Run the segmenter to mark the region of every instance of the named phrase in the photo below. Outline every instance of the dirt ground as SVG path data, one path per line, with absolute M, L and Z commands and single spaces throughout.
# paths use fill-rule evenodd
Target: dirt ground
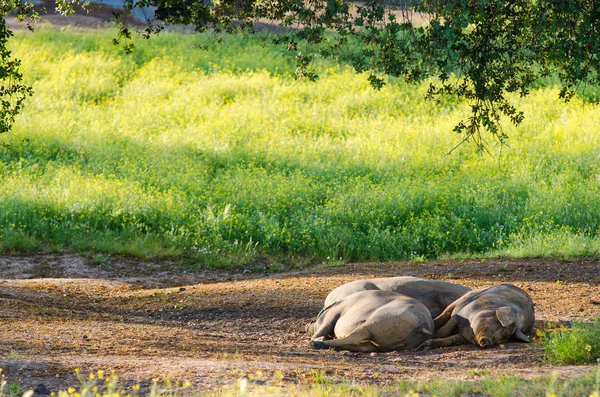
M 244 374 L 262 371 L 267 378 L 279 370 L 284 383 L 303 383 L 316 373 L 323 372 L 331 377 L 362 382 L 386 383 L 404 379 L 472 379 L 484 369 L 488 375 L 506 374 L 530 377 L 556 370 L 566 377 L 590 370 L 590 366 L 552 367 L 542 362 L 543 353 L 539 344 L 512 343 L 484 350 L 470 345 L 429 351 L 364 354 L 311 349 L 303 327 L 319 312 L 327 292 L 343 283 L 360 278 L 411 275 L 457 282 L 475 288 L 506 282 L 516 284 L 531 294 L 535 303 L 537 328 L 544 327 L 549 322 L 592 321 L 600 316 L 600 260 L 500 260 L 453 262 L 353 264 L 335 267 L 322 267 L 289 273 L 270 274 L 247 271 L 191 271 L 169 262 L 143 262 L 120 259 L 96 260 L 63 254 L 23 257 L 0 256 L 0 365 L 9 380 L 32 388 L 41 383 L 52 391 L 75 384 L 74 370 L 79 367 L 83 374 L 100 369 L 117 371 L 125 385 L 144 384 L 158 376 L 191 381 L 195 390 L 208 391 L 236 382 Z

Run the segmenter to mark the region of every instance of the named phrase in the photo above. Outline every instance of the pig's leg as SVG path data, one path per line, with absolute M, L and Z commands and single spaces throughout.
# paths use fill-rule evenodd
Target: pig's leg
M 435 332 L 435 338 L 445 338 L 451 335 L 454 331 L 458 324 L 458 321 L 457 316 L 452 316 L 442 327 Z
M 422 345 L 417 348 L 418 351 L 424 348 L 433 348 L 446 347 L 456 345 L 465 344 L 469 344 L 469 341 L 460 334 L 457 334 L 444 338 L 426 340 Z
M 442 312 L 439 316 L 434 319 L 434 326 L 436 330 L 441 328 L 443 326 L 451 319 L 452 315 L 452 313 L 456 305 L 456 301 L 455 301 Z
M 312 329 L 315 331 L 311 338 L 312 340 L 321 339 L 330 339 L 334 337 L 334 329 L 337 322 L 340 316 L 339 314 L 335 315 L 331 315 L 330 313 L 324 313 L 325 318 L 323 322 L 319 322 L 319 318 L 315 323 L 312 324 Z
M 313 341 L 313 346 L 324 348 L 334 348 L 340 350 L 346 350 L 364 352 L 373 352 L 377 351 L 377 347 L 371 342 L 369 340 L 372 336 L 371 332 L 366 328 L 359 328 L 347 336 L 342 338 L 318 341 Z

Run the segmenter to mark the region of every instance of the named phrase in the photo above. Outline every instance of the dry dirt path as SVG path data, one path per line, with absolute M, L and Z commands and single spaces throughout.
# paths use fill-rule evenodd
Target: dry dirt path
M 549 322 L 590 321 L 600 316 L 600 260 L 499 260 L 456 262 L 357 264 L 280 274 L 215 271 L 187 272 L 168 262 L 148 263 L 117 259 L 101 264 L 70 255 L 41 255 L 29 257 L 0 256 L 0 364 L 10 381 L 32 387 L 42 382 L 52 391 L 75 383 L 74 368 L 81 368 L 82 372 L 115 369 L 126 384 L 138 383 L 147 384 L 151 378 L 162 375 L 175 379 L 189 379 L 196 389 L 207 391 L 221 385 L 235 382 L 240 376 L 260 370 L 268 377 L 281 370 L 284 382 L 302 383 L 319 371 L 324 371 L 330 376 L 359 381 L 383 383 L 404 379 L 472 379 L 484 368 L 489 375 L 506 374 L 529 377 L 557 370 L 566 377 L 589 370 L 590 366 L 552 367 L 543 363 L 540 345 L 509 343 L 504 346 L 485 350 L 468 346 L 420 352 L 397 352 L 372 355 L 310 349 L 304 327 L 318 312 L 328 291 L 341 284 L 355 279 L 399 275 L 410 275 L 454 281 L 475 288 L 506 282 L 514 283 L 529 292 L 535 300 L 537 327 Z

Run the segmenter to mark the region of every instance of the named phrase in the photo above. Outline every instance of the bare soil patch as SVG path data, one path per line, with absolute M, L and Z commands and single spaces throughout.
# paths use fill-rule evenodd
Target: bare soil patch
M 404 379 L 472 379 L 485 368 L 490 376 L 506 374 L 530 377 L 557 370 L 566 377 L 590 370 L 591 366 L 553 367 L 543 363 L 543 353 L 539 344 L 510 343 L 500 347 L 482 350 L 472 345 L 420 352 L 396 352 L 372 355 L 311 349 L 303 327 L 318 313 L 328 291 L 343 283 L 360 278 L 411 275 L 453 281 L 475 288 L 506 282 L 514 283 L 530 293 L 535 303 L 538 329 L 549 322 L 592 321 L 600 316 L 600 262 L 596 260 L 506 260 L 453 262 L 352 264 L 338 267 L 323 267 L 282 274 L 265 274 L 246 271 L 190 271 L 170 262 L 143 262 L 113 258 L 106 261 L 97 261 L 70 255 L 59 254 L 25 257 L 0 256 L 0 363 L 10 382 L 18 382 L 29 387 L 42 383 L 52 391 L 75 384 L 74 371 L 116 370 L 125 384 L 148 384 L 151 378 L 164 375 L 173 379 L 190 380 L 196 389 L 205 391 L 234 382 L 245 374 L 260 370 L 268 375 L 281 370 L 284 382 L 302 383 L 316 371 L 324 371 L 330 376 L 363 382 L 386 383 Z

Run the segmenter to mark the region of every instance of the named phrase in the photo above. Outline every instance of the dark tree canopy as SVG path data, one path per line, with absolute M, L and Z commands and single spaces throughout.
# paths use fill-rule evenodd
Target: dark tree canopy
M 337 0 L 125 0 L 125 14 L 137 7 L 156 7 L 156 21 L 148 21 L 147 28 L 139 32 L 146 37 L 159 32 L 165 25 L 174 24 L 191 25 L 198 31 L 210 29 L 215 32 L 255 34 L 255 22 L 272 23 L 284 28 L 272 40 L 296 51 L 305 43 L 323 56 L 336 57 L 351 63 L 358 72 L 370 72 L 369 80 L 377 88 L 384 84 L 384 76 L 400 77 L 413 84 L 427 79 L 431 82 L 427 96 L 435 100 L 445 96 L 457 96 L 470 101 L 471 115 L 454 127 L 456 131 L 482 148 L 486 148 L 485 130 L 502 143 L 507 138 L 501 127 L 500 118 L 505 115 L 516 125 L 522 121 L 524 115 L 507 100 L 507 94 L 516 93 L 524 97 L 539 78 L 552 75 L 557 76 L 562 86 L 560 96 L 568 101 L 581 87 L 600 84 L 600 2 L 595 0 L 397 0 L 393 2 L 370 0 L 353 2 Z M 21 84 L 17 61 L 10 58 L 5 43 L 12 33 L 6 29 L 3 17 L 0 26 L 0 48 L 2 79 L 2 116 L 0 120 L 0 132 L 9 129 L 26 96 L 32 91 Z M 2 17 L 13 11 L 22 19 L 31 15 L 31 6 L 22 0 L 2 0 Z M 298 52 L 298 75 L 316 78 L 310 67 L 311 56 Z M 65 14 L 73 13 L 81 0 L 59 0 L 57 8 Z M 131 37 L 132 29 L 122 22 L 116 42 Z M 125 20 L 123 15 L 116 15 L 116 19 Z

